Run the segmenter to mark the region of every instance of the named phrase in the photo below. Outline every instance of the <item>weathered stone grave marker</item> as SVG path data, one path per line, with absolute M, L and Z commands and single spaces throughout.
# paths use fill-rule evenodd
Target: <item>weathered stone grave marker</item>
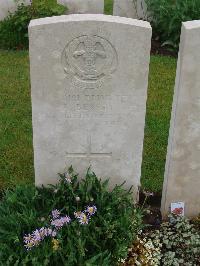
M 147 6 L 145 2 L 145 0 L 114 0 L 113 11 L 113 15 L 118 16 L 127 17 L 137 19 L 147 20 Z
M 9 14 L 10 13 L 8 12 L 13 13 L 17 10 L 18 5 L 22 4 L 23 3 L 25 5 L 30 5 L 31 3 L 31 1 L 29 0 L 21 0 L 17 1 L 13 0 L 0 0 L 0 21 L 6 18 Z
M 67 7 L 68 9 L 66 12 L 66 14 L 103 14 L 104 12 L 104 0 L 57 0 L 57 3 L 61 4 Z
M 91 137 L 90 133 L 88 133 L 87 138 L 87 146 L 88 150 L 86 152 L 82 153 L 66 153 L 68 158 L 74 158 L 72 157 L 79 158 L 97 158 L 110 157 L 112 156 L 112 152 L 106 153 L 96 153 L 92 152 L 92 146 Z
M 164 218 L 170 211 L 170 203 L 177 202 L 185 202 L 185 212 L 186 216 L 194 216 L 200 214 L 200 51 L 200 21 L 183 22 L 181 37 L 178 64 L 177 69 L 175 90 L 169 138 L 168 145 L 168 149 L 163 190 L 162 203 L 162 213 Z
M 113 185 L 127 181 L 127 188 L 133 185 L 135 189 L 135 197 L 137 197 L 137 187 L 140 183 L 143 140 L 145 116 L 151 34 L 151 28 L 148 22 L 103 15 L 70 15 L 64 16 L 34 20 L 29 25 L 32 98 L 34 157 L 36 185 L 55 183 L 58 172 L 63 172 L 65 165 L 72 166 L 83 175 L 90 164 L 99 177 L 110 177 Z

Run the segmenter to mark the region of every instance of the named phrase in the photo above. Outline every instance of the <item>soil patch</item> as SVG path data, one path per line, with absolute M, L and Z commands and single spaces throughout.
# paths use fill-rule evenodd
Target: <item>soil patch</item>
M 152 39 L 151 46 L 151 55 L 160 55 L 167 56 L 176 57 L 177 59 L 178 53 L 176 51 L 172 51 L 166 46 L 162 46 L 160 42 L 158 40 Z

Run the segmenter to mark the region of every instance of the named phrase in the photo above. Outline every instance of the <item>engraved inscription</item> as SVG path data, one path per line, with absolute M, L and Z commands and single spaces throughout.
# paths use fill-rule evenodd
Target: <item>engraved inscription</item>
M 70 82 L 71 82 L 70 85 L 70 90 L 74 90 L 74 89 L 78 90 L 79 89 L 84 91 L 85 90 L 96 90 L 94 89 L 98 90 L 102 88 L 103 88 L 104 83 L 103 79 L 96 80 L 92 81 L 85 81 L 75 78 L 71 77 Z M 67 91 L 68 91 L 67 87 L 66 90 Z
M 62 55 L 62 63 L 64 67 L 65 74 L 71 74 L 81 81 L 92 82 L 96 81 L 102 78 L 106 75 L 108 75 L 112 73 L 116 70 L 117 66 L 117 54 L 115 49 L 108 40 L 99 36 L 95 35 L 84 35 L 76 38 L 69 42 L 65 48 Z
M 68 94 L 66 91 L 66 119 L 96 119 L 113 120 L 118 121 L 118 118 L 125 115 L 134 115 L 136 107 L 134 103 L 131 103 L 132 99 L 131 95 L 120 95 L 92 94 L 88 93 L 80 94 Z M 119 109 L 121 110 L 119 114 Z

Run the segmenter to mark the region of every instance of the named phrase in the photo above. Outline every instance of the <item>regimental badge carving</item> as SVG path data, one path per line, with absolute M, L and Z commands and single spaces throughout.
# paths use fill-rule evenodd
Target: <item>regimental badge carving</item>
M 115 49 L 109 41 L 99 36 L 94 35 L 88 36 L 90 35 L 84 35 L 74 39 L 68 43 L 63 52 L 62 57 L 62 63 L 66 74 L 70 73 L 80 80 L 85 81 L 96 81 L 102 78 L 106 75 L 108 75 L 112 73 L 116 70 L 117 66 L 117 54 Z

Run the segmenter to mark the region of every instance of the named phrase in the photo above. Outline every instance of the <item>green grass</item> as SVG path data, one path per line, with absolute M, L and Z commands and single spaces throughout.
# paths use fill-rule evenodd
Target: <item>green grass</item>
M 104 0 L 104 4 L 105 8 L 104 9 L 104 13 L 108 15 L 112 15 L 113 13 L 113 0 Z
M 10 186 L 19 183 L 28 183 L 33 182 L 34 178 L 33 163 L 32 134 L 30 89 L 28 52 L 14 52 L 0 51 L 0 187 Z M 146 124 L 145 133 L 144 150 L 142 170 L 142 184 L 143 188 L 153 191 L 160 191 L 162 187 L 166 152 L 168 133 L 175 74 L 176 60 L 172 58 L 167 57 L 151 56 L 148 97 Z
M 143 188 L 152 191 L 161 191 L 162 187 L 164 172 L 166 153 L 168 139 L 169 125 L 170 121 L 173 92 L 175 80 L 176 63 L 176 59 L 170 58 L 171 57 L 152 56 L 151 59 L 149 79 L 148 97 L 147 106 L 146 122 L 144 144 L 143 158 L 142 173 L 141 183 Z
M 31 112 L 30 87 L 29 82 L 29 65 L 27 52 L 12 52 L 0 51 L 0 186 L 8 186 L 22 182 L 28 182 L 33 181 L 33 162 L 32 139 Z

